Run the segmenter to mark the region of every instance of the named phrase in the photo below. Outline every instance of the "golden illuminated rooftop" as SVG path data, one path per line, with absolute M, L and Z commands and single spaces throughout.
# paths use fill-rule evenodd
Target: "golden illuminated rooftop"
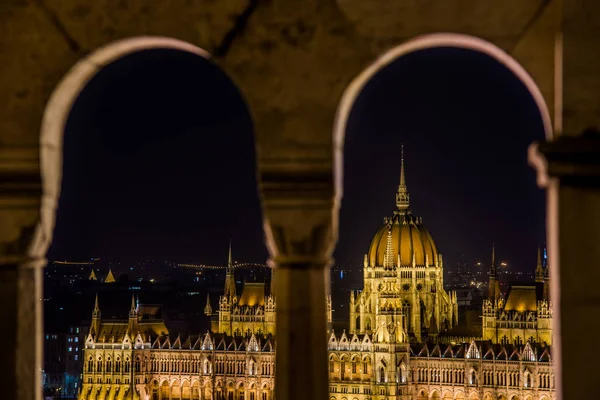
M 507 298 L 507 300 L 504 309 L 506 311 L 517 311 L 521 312 L 526 311 L 537 311 L 537 307 L 536 286 L 512 286 Z
M 265 284 L 261 282 L 262 283 L 245 283 L 242 294 L 239 300 L 238 305 L 243 306 L 247 306 L 251 307 L 258 306 L 265 306 Z

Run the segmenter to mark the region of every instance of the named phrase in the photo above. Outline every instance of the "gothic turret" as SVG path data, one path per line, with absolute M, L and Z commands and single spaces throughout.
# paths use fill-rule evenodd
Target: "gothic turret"
M 492 251 L 492 259 L 490 268 L 489 277 L 488 298 L 492 301 L 492 305 L 501 295 L 499 281 L 497 275 L 497 269 L 495 263 L 495 244 L 493 244 Z
M 92 321 L 91 325 L 90 334 L 91 335 L 95 337 L 99 334 L 101 321 L 101 312 L 99 306 L 98 294 L 96 294 L 95 299 L 95 303 L 94 308 L 92 314 Z
M 544 280 L 544 270 L 542 264 L 541 248 L 539 246 L 538 248 L 537 257 L 537 261 L 535 273 L 535 282 L 538 283 L 542 283 Z
M 210 299 L 209 294 L 207 294 L 206 303 L 204 310 L 205 315 L 210 316 L 212 315 L 212 308 L 210 304 Z
M 396 201 L 397 211 L 403 213 L 407 212 L 410 204 L 410 196 L 408 192 L 405 177 L 404 165 L 403 148 L 403 144 L 401 147 L 401 165 L 400 182 L 396 196 Z
M 129 333 L 132 337 L 138 334 L 139 329 L 138 326 L 138 308 L 136 302 L 135 295 L 132 295 L 131 302 L 131 304 L 129 312 L 129 316 L 128 331 Z
M 234 274 L 234 269 L 232 257 L 232 251 L 231 240 L 229 243 L 228 261 L 226 269 L 226 275 L 224 295 L 229 298 L 233 298 L 236 296 L 236 292 Z

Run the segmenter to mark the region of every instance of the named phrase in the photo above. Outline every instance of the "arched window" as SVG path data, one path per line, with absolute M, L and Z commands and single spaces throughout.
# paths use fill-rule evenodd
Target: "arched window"
M 93 359 L 91 356 L 88 360 L 88 371 L 89 373 L 93 372 Z
M 115 364 L 115 371 L 116 373 L 120 373 L 121 371 L 121 361 L 118 357 Z
M 329 364 L 329 371 L 330 373 L 334 373 L 335 369 L 334 371 L 334 363 L 333 359 L 330 359 Z
M 380 383 L 384 383 L 386 381 L 385 378 L 385 369 L 386 368 L 382 367 L 380 369 L 380 378 L 379 376 L 380 380 L 379 379 Z
M 129 373 L 130 371 L 131 365 L 130 365 L 131 363 L 129 358 L 126 358 L 125 362 L 125 366 L 124 371 L 125 373 Z
M 527 372 L 525 374 L 525 378 L 524 385 L 526 388 L 530 388 L 532 387 L 531 376 L 532 375 Z
M 99 373 L 103 372 L 102 371 L 102 360 L 100 357 L 97 361 L 97 368 L 96 372 Z
M 509 340 L 507 336 L 505 334 L 501 339 L 501 344 L 505 345 L 509 343 Z
M 372 330 L 371 329 L 371 321 L 369 317 L 368 316 L 365 320 L 365 329 L 368 331 Z
M 352 362 L 351 366 L 351 370 L 352 374 L 356 374 L 357 372 L 357 363 L 356 359 L 353 359 Z
M 477 383 L 476 372 L 473 370 L 471 370 L 470 377 L 470 384 L 472 385 L 476 385 Z
M 108 373 L 112 373 L 112 362 L 110 358 L 111 357 L 108 357 L 106 363 L 106 372 Z
M 140 373 L 141 371 L 141 361 L 139 357 L 136 357 L 135 364 L 135 371 L 136 373 Z

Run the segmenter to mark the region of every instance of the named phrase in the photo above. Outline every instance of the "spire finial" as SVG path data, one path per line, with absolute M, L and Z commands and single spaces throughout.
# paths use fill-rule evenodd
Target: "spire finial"
M 535 269 L 536 282 L 543 282 L 544 278 L 544 271 L 542 265 L 541 247 L 538 245 L 537 259 L 536 270 Z
M 98 293 L 96 293 L 95 300 L 95 305 L 93 311 L 93 317 L 95 318 L 100 317 L 100 311 L 99 304 Z
M 135 305 L 135 294 L 132 294 L 131 297 L 131 307 L 129 310 L 129 316 L 132 317 L 138 316 L 137 315 L 137 308 Z
M 492 259 L 491 263 L 490 274 L 494 276 L 496 275 L 495 254 L 495 242 L 493 242 L 492 249 Z
M 402 143 L 401 148 L 401 163 L 400 182 L 396 196 L 396 205 L 399 211 L 406 211 L 409 206 L 409 199 L 410 197 L 407 189 L 405 176 L 404 161 L 404 146 Z
M 229 244 L 228 261 L 228 268 L 231 268 L 233 264 L 232 259 L 232 245 L 231 240 L 230 238 Z

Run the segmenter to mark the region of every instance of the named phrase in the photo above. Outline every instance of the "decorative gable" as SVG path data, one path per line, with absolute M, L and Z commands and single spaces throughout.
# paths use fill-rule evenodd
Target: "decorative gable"
M 356 334 L 354 334 L 351 339 L 351 350 L 355 350 L 359 351 L 361 348 L 361 344 Z
M 350 344 L 345 332 L 345 330 L 344 330 L 341 337 L 339 341 L 339 349 L 342 350 L 349 350 L 350 348 Z
M 536 361 L 536 357 L 535 352 L 532 348 L 529 342 L 527 342 L 524 348 L 521 356 L 521 360 L 524 361 L 530 362 L 534 362 Z
M 209 333 L 206 333 L 204 337 L 204 339 L 202 343 L 202 350 L 213 350 L 213 342 L 210 337 Z
M 328 349 L 331 350 L 338 350 L 338 343 L 337 339 L 333 330 L 332 329 L 332 333 L 331 333 L 328 345 Z
M 479 359 L 481 358 L 481 354 L 479 349 L 476 344 L 473 340 L 469 346 L 467 353 L 466 358 L 471 359 Z
M 256 352 L 259 351 L 259 345 L 255 335 L 253 333 L 252 336 L 251 335 L 250 340 L 248 346 L 248 351 Z

